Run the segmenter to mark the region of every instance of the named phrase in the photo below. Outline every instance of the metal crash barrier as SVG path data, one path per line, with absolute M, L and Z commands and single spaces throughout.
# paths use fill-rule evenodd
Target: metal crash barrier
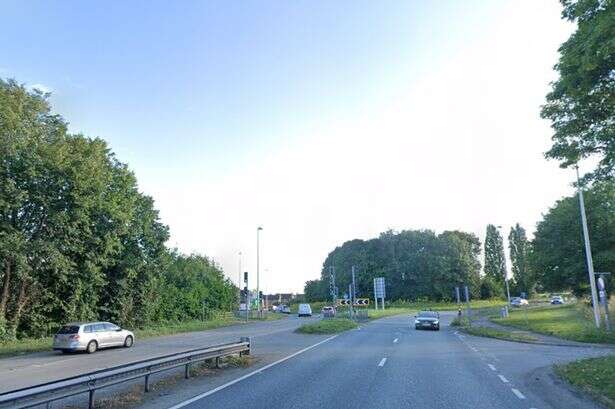
M 144 391 L 149 393 L 150 385 L 150 376 L 157 373 L 183 366 L 186 380 L 190 375 L 190 367 L 194 364 L 208 360 L 215 359 L 218 367 L 220 358 L 233 354 L 250 355 L 250 337 L 242 337 L 239 342 L 216 345 L 148 359 L 72 377 L 0 394 L 0 408 L 28 408 L 43 405 L 50 409 L 52 403 L 67 398 L 82 394 L 88 394 L 88 405 L 89 409 L 94 407 L 95 392 L 100 389 L 109 387 L 140 378 L 144 378 Z

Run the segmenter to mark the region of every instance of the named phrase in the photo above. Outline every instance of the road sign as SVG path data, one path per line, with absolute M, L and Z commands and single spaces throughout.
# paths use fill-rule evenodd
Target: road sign
M 348 299 L 338 299 L 337 301 L 337 305 L 342 306 L 346 306 L 351 305 L 351 301 Z
M 374 294 L 375 298 L 386 298 L 385 289 L 385 281 L 384 277 L 376 277 L 378 278 L 374 278 Z
M 354 305 L 355 306 L 368 306 L 369 304 L 369 299 L 365 298 L 360 298 L 362 299 L 356 299 Z

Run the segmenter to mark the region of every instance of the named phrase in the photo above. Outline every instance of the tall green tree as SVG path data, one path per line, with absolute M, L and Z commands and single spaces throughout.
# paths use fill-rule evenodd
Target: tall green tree
M 484 267 L 485 278 L 488 284 L 494 293 L 489 296 L 499 296 L 504 294 L 504 283 L 506 271 L 505 256 L 503 243 L 503 239 L 495 225 L 488 224 L 486 230 L 486 235 L 484 247 L 485 260 Z
M 530 243 L 527 238 L 525 229 L 517 223 L 513 228 L 512 226 L 508 237 L 510 257 L 512 266 L 512 276 L 517 292 L 524 292 L 529 295 L 534 292 L 535 280 L 529 265 Z
M 546 156 L 560 161 L 562 167 L 567 167 L 576 163 L 579 159 L 595 155 L 599 160 L 598 167 L 585 178 L 591 180 L 609 180 L 615 176 L 615 74 L 615 2 L 611 0 L 561 0 L 563 7 L 563 18 L 577 23 L 577 30 L 559 47 L 560 57 L 555 67 L 560 76 L 552 85 L 552 89 L 546 98 L 546 103 L 542 109 L 542 116 L 550 120 L 554 131 L 553 144 Z
M 589 288 L 582 230 L 577 195 L 558 200 L 538 224 L 533 241 L 530 259 L 531 269 L 536 272 L 539 284 L 547 291 L 573 290 L 576 295 L 583 295 L 589 293 Z M 615 198 L 615 181 L 594 184 L 591 188 L 586 190 L 584 195 L 589 233 L 595 270 L 615 272 Z

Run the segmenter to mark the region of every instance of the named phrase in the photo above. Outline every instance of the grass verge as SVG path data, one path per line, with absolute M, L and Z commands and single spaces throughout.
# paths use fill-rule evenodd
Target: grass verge
M 585 359 L 562 365 L 556 365 L 554 368 L 556 373 L 565 380 L 574 386 L 588 394 L 608 408 L 615 408 L 615 355 L 612 355 L 604 357 Z
M 337 318 L 331 319 L 323 320 L 316 322 L 305 324 L 297 328 L 296 332 L 306 334 L 330 334 L 337 333 L 353 329 L 357 327 L 357 323 L 351 320 L 343 318 Z
M 534 342 L 538 340 L 530 335 L 514 332 L 506 331 L 488 327 L 470 326 L 465 326 L 461 328 L 465 332 L 471 335 L 486 337 L 519 342 Z
M 611 344 L 615 343 L 615 333 L 611 332 L 607 332 L 603 329 L 599 330 L 594 327 L 593 320 L 590 309 L 584 305 L 578 304 L 573 305 L 533 308 L 525 311 L 521 310 L 512 310 L 508 318 L 492 318 L 492 321 L 499 324 L 543 334 L 580 342 L 599 343 L 607 343 Z

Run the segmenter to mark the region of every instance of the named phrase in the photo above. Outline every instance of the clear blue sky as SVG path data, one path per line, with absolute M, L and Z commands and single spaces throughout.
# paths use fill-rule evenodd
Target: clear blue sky
M 560 19 L 561 8 L 557 0 L 491 1 L 192 1 L 168 2 L 6 1 L 2 5 L 0 76 L 51 90 L 53 107 L 70 122 L 71 131 L 106 139 L 119 159 L 134 169 L 143 191 L 153 196 L 173 235 L 169 245 L 214 256 L 235 280 L 238 251 L 243 251 L 245 268 L 254 271 L 254 227 L 263 223 L 264 290 L 301 290 L 305 280 L 317 277 L 326 254 L 347 239 L 371 237 L 387 229 L 464 229 L 482 236 L 487 222 L 508 226 L 521 221 L 531 233 L 542 212 L 569 189 L 570 176 L 542 157 L 549 144 L 550 129 L 537 115 L 553 73 L 557 47 L 570 34 L 570 26 Z

